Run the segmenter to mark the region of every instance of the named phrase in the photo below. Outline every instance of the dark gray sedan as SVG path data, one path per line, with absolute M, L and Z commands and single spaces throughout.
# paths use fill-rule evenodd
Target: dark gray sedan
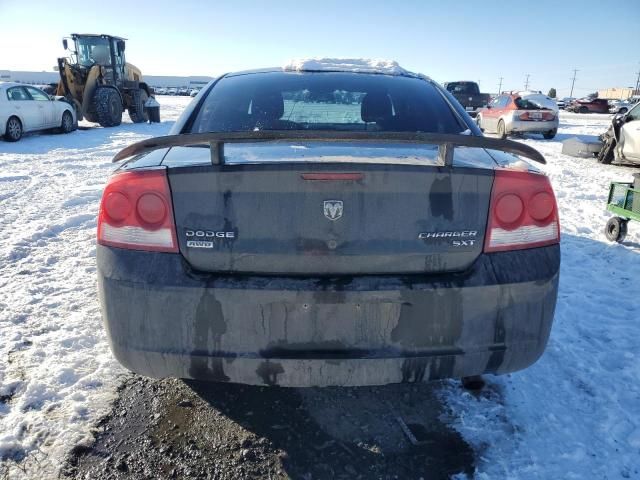
M 188 107 L 169 136 L 146 140 L 126 148 L 114 160 L 128 159 L 111 177 L 102 197 L 98 226 L 98 278 L 103 317 L 114 355 L 129 370 L 153 377 L 177 377 L 226 382 L 291 386 L 370 385 L 514 372 L 533 364 L 544 351 L 554 317 L 560 260 L 558 212 L 549 180 L 521 157 L 544 163 L 541 154 L 521 143 L 483 137 L 475 124 L 448 92 L 429 79 L 400 69 L 355 71 L 301 67 L 227 74 L 208 85 Z

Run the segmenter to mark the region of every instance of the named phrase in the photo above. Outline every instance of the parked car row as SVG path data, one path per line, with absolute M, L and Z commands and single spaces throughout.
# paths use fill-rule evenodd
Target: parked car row
M 569 99 L 569 101 L 559 101 L 558 103 L 559 107 L 571 112 L 580 113 L 602 113 L 623 114 L 629 111 L 634 105 L 636 103 L 629 100 L 610 100 L 601 98 L 585 97 L 587 98 L 575 99 Z
M 20 140 L 24 133 L 42 130 L 55 129 L 63 133 L 69 133 L 77 128 L 77 120 L 74 107 L 63 98 L 50 95 L 35 86 L 12 82 L 0 83 L 0 134 L 5 140 L 13 142 Z
M 607 99 L 597 98 L 589 98 L 589 97 L 575 100 L 565 107 L 565 110 L 572 112 L 579 113 L 609 113 L 609 103 Z
M 166 95 L 189 96 L 194 97 L 200 91 L 202 87 L 196 87 L 192 88 L 186 87 L 155 87 L 154 90 L 156 94 L 161 95 Z

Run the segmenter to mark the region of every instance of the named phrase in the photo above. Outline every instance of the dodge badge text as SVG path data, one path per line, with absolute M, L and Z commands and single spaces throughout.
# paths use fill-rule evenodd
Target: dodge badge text
M 200 230 L 186 230 L 185 234 L 189 239 L 187 242 L 187 247 L 194 248 L 213 248 L 214 244 L 213 240 L 220 239 L 235 239 L 235 232 L 231 231 L 222 231 Z
M 477 235 L 477 231 L 471 230 L 463 230 L 461 231 L 450 231 L 428 232 L 419 233 L 418 238 L 424 241 L 447 239 L 452 239 L 451 244 L 453 247 L 475 246 L 475 239 Z

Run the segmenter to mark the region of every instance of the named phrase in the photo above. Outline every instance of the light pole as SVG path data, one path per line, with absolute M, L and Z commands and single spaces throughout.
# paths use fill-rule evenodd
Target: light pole
M 576 77 L 577 71 L 579 70 L 575 69 L 573 70 L 574 74 L 574 77 L 573 75 L 571 90 L 570 94 L 570 98 L 573 98 L 573 93 Z

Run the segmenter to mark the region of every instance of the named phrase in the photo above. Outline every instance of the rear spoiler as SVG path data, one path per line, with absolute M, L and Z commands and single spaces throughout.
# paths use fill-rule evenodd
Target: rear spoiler
M 497 150 L 522 156 L 539 163 L 546 164 L 544 157 L 535 149 L 527 145 L 513 141 L 473 135 L 408 132 L 368 132 L 307 130 L 278 130 L 266 131 L 200 133 L 172 135 L 152 138 L 135 143 L 125 148 L 115 155 L 112 162 L 117 162 L 131 157 L 159 149 L 182 146 L 209 146 L 211 153 L 211 164 L 218 165 L 224 163 L 224 143 L 278 142 L 288 142 L 297 141 L 361 143 L 386 142 L 417 144 L 438 145 L 440 161 L 444 166 L 451 166 L 453 161 L 453 151 L 455 147 L 465 147 Z

